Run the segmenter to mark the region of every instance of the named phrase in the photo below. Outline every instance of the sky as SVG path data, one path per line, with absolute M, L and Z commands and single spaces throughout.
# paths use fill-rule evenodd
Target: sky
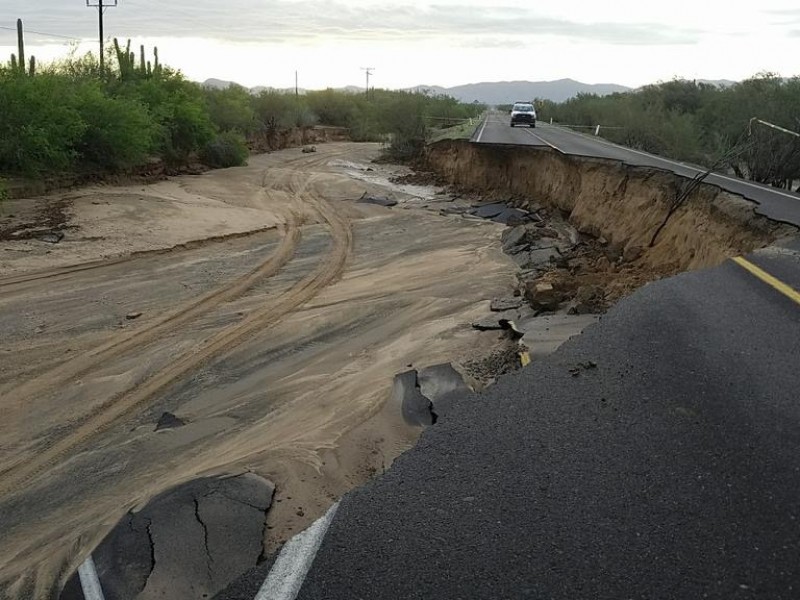
M 785 76 L 800 75 L 800 11 L 797 0 L 674 0 L 670 2 L 646 0 L 551 0 L 547 2 L 527 0 L 438 0 L 434 2 L 395 0 L 118 0 L 118 6 L 105 11 L 105 37 L 132 38 L 134 48 L 158 46 L 162 62 L 180 70 L 190 79 L 200 81 L 214 77 L 250 86 L 293 87 L 297 71 L 300 87 L 311 89 L 365 84 L 365 66 L 374 69 L 370 83 L 376 87 L 401 88 L 423 85 L 451 86 L 484 81 L 575 79 L 587 83 L 616 83 L 633 87 L 677 77 L 740 80 L 767 70 Z M 2 0 L 0 11 L 0 61 L 16 50 L 16 18 L 24 19 L 27 52 L 46 62 L 76 52 L 97 51 L 97 10 L 86 6 L 87 0 Z

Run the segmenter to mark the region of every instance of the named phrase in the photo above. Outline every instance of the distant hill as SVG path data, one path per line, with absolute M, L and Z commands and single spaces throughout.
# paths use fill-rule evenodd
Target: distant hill
M 225 89 L 232 85 L 242 85 L 235 82 L 211 78 L 199 84 L 203 87 L 211 89 Z M 249 90 L 253 94 L 259 94 L 265 91 L 271 91 L 281 93 L 295 93 L 295 88 L 276 88 L 268 86 L 257 86 L 249 88 L 242 86 Z M 343 91 L 351 93 L 363 93 L 365 88 L 354 86 L 347 86 L 343 88 L 337 88 L 338 91 Z M 308 90 L 299 87 L 298 93 L 305 94 Z
M 492 105 L 504 104 L 541 98 L 558 102 L 562 102 L 581 93 L 591 93 L 599 95 L 606 95 L 618 92 L 631 91 L 628 87 L 615 84 L 587 84 L 570 79 L 562 79 L 554 81 L 538 81 L 484 82 L 445 88 L 438 86 L 415 86 L 414 90 L 429 90 L 433 93 L 450 95 L 464 102 L 479 102 Z
M 554 81 L 537 81 L 483 82 L 451 87 L 445 87 L 433 85 L 421 85 L 408 89 L 414 91 L 426 91 L 433 94 L 445 94 L 467 103 L 478 102 L 491 105 L 508 104 L 518 101 L 528 101 L 539 98 L 562 102 L 583 93 L 606 95 L 614 93 L 632 91 L 632 88 L 616 84 L 588 84 L 570 79 L 562 79 Z M 222 89 L 235 84 L 234 82 L 211 78 L 200 84 L 206 88 Z M 293 93 L 295 88 L 277 88 L 258 86 L 249 88 L 250 93 L 256 94 L 267 90 L 285 93 Z M 728 80 L 701 80 L 697 82 L 716 85 L 720 87 L 728 87 L 736 82 Z M 363 92 L 363 87 L 348 86 L 337 90 L 355 93 Z M 307 90 L 300 88 L 300 94 L 304 94 Z

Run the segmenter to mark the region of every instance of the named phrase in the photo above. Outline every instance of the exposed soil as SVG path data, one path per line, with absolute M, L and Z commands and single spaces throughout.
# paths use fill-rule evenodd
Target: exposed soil
M 514 148 L 487 148 L 456 141 L 444 141 L 430 147 L 425 168 L 435 170 L 436 176 L 420 173 L 419 180 L 438 180 L 443 176 L 454 191 L 473 199 L 500 200 L 535 215 L 534 223 L 522 224 L 503 246 L 521 267 L 518 290 L 539 315 L 566 311 L 572 314 L 598 314 L 645 283 L 686 270 L 714 266 L 730 257 L 767 246 L 781 238 L 797 234 L 795 229 L 755 214 L 754 204 L 711 185 L 701 184 L 675 214 L 671 216 L 651 247 L 654 234 L 665 221 L 671 204 L 684 185 L 679 177 L 659 171 L 632 167 L 611 161 L 577 159 L 540 149 Z
M 29 203 L 15 205 L 15 209 L 19 214 L 10 213 L 12 207 L 6 207 L 5 214 L 0 213 L 0 241 L 14 241 L 38 239 L 49 233 L 61 232 L 68 227 L 69 213 L 71 206 L 70 198 L 62 197 L 46 203 L 33 204 Z
M 578 231 L 596 238 L 603 238 L 622 253 L 639 248 L 641 264 L 665 273 L 714 266 L 731 256 L 769 245 L 782 237 L 796 234 L 796 230 L 756 214 L 752 203 L 709 184 L 700 185 L 671 218 L 651 248 L 650 242 L 654 233 L 665 220 L 670 206 L 684 183 L 680 177 L 654 169 L 632 167 L 612 161 L 592 160 L 563 156 L 551 151 L 531 148 L 488 148 L 457 141 L 445 141 L 433 145 L 427 157 L 427 166 L 461 189 L 489 198 L 507 200 L 519 207 L 540 206 L 563 213 Z

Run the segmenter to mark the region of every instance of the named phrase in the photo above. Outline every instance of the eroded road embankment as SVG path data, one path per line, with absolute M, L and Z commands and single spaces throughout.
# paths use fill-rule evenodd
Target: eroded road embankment
M 461 189 L 512 201 L 516 205 L 526 207 L 533 203 L 562 211 L 579 231 L 606 242 L 620 254 L 635 254 L 638 262 L 663 274 L 718 265 L 727 258 L 769 245 L 779 239 L 797 234 L 797 229 L 756 214 L 754 204 L 712 185 L 702 184 L 692 188 L 689 180 L 671 173 L 651 168 L 630 166 L 617 161 L 571 157 L 549 150 L 526 147 L 491 147 L 455 141 L 434 144 L 429 150 L 427 158 L 430 168 Z
M 800 248 L 796 230 L 755 215 L 753 204 L 708 185 L 686 192 L 685 181 L 667 173 L 604 162 L 566 158 L 545 150 L 481 148 L 461 143 L 442 143 L 430 150 L 430 164 L 459 187 L 541 211 L 559 209 L 583 234 L 571 244 L 539 222 L 521 224 L 505 233 L 506 244 L 529 267 L 525 289 L 542 314 L 556 310 L 572 279 L 598 281 L 605 300 L 623 290 L 615 284 L 634 284 L 693 269 L 644 287 L 612 307 L 601 321 L 551 354 L 476 396 L 458 400 L 386 474 L 342 499 L 297 597 L 303 600 L 499 597 L 506 598 L 714 598 L 789 599 L 797 596 L 798 513 L 800 417 L 797 401 L 800 310 Z M 232 593 L 225 600 L 246 598 Z

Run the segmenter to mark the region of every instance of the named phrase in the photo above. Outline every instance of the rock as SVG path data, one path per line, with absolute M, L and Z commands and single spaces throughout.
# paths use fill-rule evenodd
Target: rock
M 537 232 L 540 237 L 551 238 L 559 238 L 559 234 L 555 229 L 548 227 L 538 227 Z
M 605 291 L 603 287 L 596 285 L 587 285 L 579 288 L 575 295 L 574 301 L 576 310 L 580 310 L 582 312 L 575 312 L 570 314 L 595 314 L 603 312 L 606 308 L 605 301 Z
M 135 311 L 127 314 L 126 315 L 126 319 L 129 320 L 133 320 L 137 319 L 142 316 L 143 313 L 139 311 Z
M 613 243 L 608 246 L 605 251 L 607 258 L 608 256 L 609 261 L 613 263 L 618 261 L 622 258 L 623 248 L 618 244 Z
M 568 304 L 567 313 L 569 315 L 582 315 L 590 313 L 589 309 L 584 305 L 573 300 Z
M 479 217 L 486 219 L 492 219 L 505 212 L 508 208 L 504 203 L 494 203 L 492 204 L 488 204 L 477 206 L 474 214 Z
M 55 244 L 59 243 L 64 237 L 64 233 L 60 231 L 53 231 L 40 235 L 37 240 L 48 243 Z
M 607 256 L 600 256 L 595 262 L 595 266 L 598 271 L 608 271 L 611 267 L 611 263 Z
M 529 220 L 528 213 L 516 208 L 509 208 L 492 218 L 493 221 L 511 226 L 517 226 Z
M 316 147 L 314 146 L 304 146 L 302 149 L 302 153 L 311 153 L 316 152 Z
M 490 305 L 490 310 L 493 312 L 503 312 L 520 308 L 524 301 L 519 297 L 513 297 L 511 298 L 493 299 Z
M 534 309 L 541 310 L 552 311 L 557 309 L 562 299 L 561 295 L 551 283 L 532 281 L 526 289 L 527 294 L 527 298 L 529 302 Z
M 512 249 L 523 246 L 527 242 L 528 234 L 527 228 L 523 225 L 519 225 L 505 230 L 501 236 L 501 241 L 504 252 L 510 253 Z
M 523 269 L 536 269 L 549 267 L 552 262 L 560 257 L 558 250 L 554 247 L 542 248 L 532 250 L 526 253 L 526 260 L 521 263 L 516 261 Z
M 644 252 L 644 248 L 637 246 L 630 246 L 624 250 L 623 255 L 623 260 L 626 262 L 633 262 L 637 260 L 641 257 Z
M 363 203 L 373 204 L 386 207 L 392 207 L 397 205 L 398 201 L 394 199 L 389 198 L 385 196 L 375 196 L 369 195 L 365 193 L 361 198 L 359 198 L 358 202 Z
M 159 419 L 156 426 L 155 431 L 174 429 L 184 426 L 187 423 L 170 412 L 164 412 Z

